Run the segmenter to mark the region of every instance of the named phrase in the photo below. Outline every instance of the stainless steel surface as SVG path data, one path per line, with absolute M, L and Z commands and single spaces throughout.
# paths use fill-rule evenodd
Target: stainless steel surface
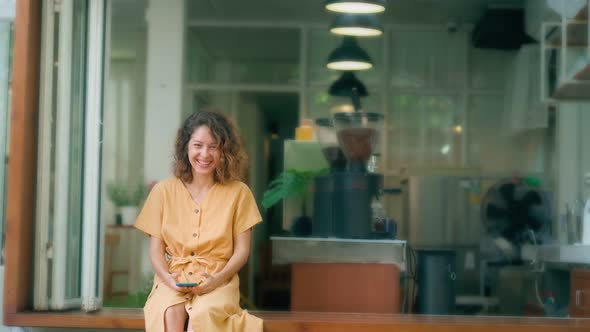
M 480 186 L 479 179 L 459 176 L 411 176 L 402 181 L 404 196 L 402 224 L 400 238 L 406 238 L 412 246 L 431 247 L 478 246 L 483 233 L 483 228 L 481 223 L 478 197 L 483 194 L 482 190 L 476 191 L 477 186 Z
M 587 264 L 590 264 L 590 257 L 588 254 L 590 251 L 590 245 L 537 245 L 539 246 L 531 245 L 524 245 L 521 250 L 521 255 L 524 260 L 539 261 L 555 263 Z
M 398 265 L 402 271 L 405 271 L 406 264 L 405 253 L 406 241 L 398 240 L 365 240 L 349 239 L 327 238 L 305 238 L 283 237 L 271 237 L 272 245 L 272 260 L 273 264 L 287 264 L 300 262 L 313 263 L 393 263 Z

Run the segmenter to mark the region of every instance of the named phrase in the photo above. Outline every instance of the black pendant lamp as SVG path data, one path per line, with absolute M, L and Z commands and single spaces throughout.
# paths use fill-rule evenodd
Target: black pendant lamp
M 335 70 L 341 70 L 345 71 L 356 70 L 365 70 L 373 67 L 373 63 L 368 53 L 359 46 L 354 37 L 347 37 L 349 36 L 343 38 L 341 45 L 331 52 L 328 58 L 327 68 Z
M 365 85 L 359 80 L 353 72 L 345 71 L 337 80 L 333 82 L 328 91 L 330 95 L 335 96 L 346 97 L 350 97 L 353 89 L 356 89 L 356 92 L 359 97 L 365 97 L 369 95 Z
M 330 11 L 338 12 L 343 13 L 379 13 L 385 11 L 385 0 L 330 0 L 326 1 L 325 8 Z
M 360 99 L 360 97 L 365 97 L 369 95 L 365 85 L 361 81 L 357 79 L 353 72 L 347 71 L 342 74 L 340 78 L 335 81 L 330 87 L 328 93 L 333 96 L 346 97 L 350 97 L 353 105 L 354 111 L 359 111 L 362 109 Z
M 376 16 L 372 14 L 341 14 L 336 17 L 330 29 L 331 33 L 342 35 L 364 37 L 378 36 L 383 34 L 383 28 Z

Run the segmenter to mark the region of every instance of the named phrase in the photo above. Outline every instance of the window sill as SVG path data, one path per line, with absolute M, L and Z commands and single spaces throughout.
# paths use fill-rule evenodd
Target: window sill
M 484 317 L 462 316 L 431 316 L 375 314 L 333 313 L 307 312 L 267 312 L 261 311 L 252 313 L 265 320 L 264 327 L 265 332 L 312 331 L 368 331 L 382 331 L 403 330 L 409 332 L 439 332 L 458 330 L 462 331 L 495 332 L 500 328 L 504 332 L 525 332 L 590 331 L 590 319 L 579 318 L 561 319 L 533 317 Z M 96 313 L 89 314 L 81 312 L 44 313 L 28 312 L 5 314 L 5 324 L 12 326 L 35 327 L 88 328 L 144 330 L 143 313 L 141 309 L 104 309 Z

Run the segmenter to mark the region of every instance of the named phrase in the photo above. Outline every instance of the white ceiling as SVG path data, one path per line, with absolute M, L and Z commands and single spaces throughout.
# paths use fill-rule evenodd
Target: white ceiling
M 330 22 L 331 14 L 327 13 L 323 6 L 325 0 L 187 0 L 188 18 L 219 20 L 291 21 L 316 22 Z M 522 6 L 525 0 L 387 0 L 387 9 L 383 16 L 384 21 L 391 23 L 445 23 L 451 19 L 463 22 L 476 22 L 486 8 L 491 5 L 496 6 Z
M 284 62 L 298 62 L 300 37 L 297 29 L 234 28 L 221 26 L 217 27 L 190 27 L 188 34 L 196 34 L 209 55 L 230 60 L 254 60 Z M 241 21 L 264 23 L 281 22 L 302 23 L 309 22 L 329 25 L 334 15 L 324 10 L 324 0 L 186 0 L 187 20 L 228 22 L 235 24 Z M 382 22 L 394 24 L 445 24 L 450 21 L 460 23 L 475 23 L 489 6 L 502 7 L 502 6 L 517 7 L 523 6 L 525 0 L 387 0 L 387 11 L 381 15 Z M 172 1 L 170 0 L 112 0 L 112 25 L 144 25 L 145 11 L 149 1 Z
M 195 34 L 202 46 L 210 57 L 226 60 L 255 61 L 270 61 L 276 63 L 297 63 L 299 58 L 300 33 L 298 29 L 238 28 L 234 27 L 230 28 L 222 27 L 194 27 L 189 30 L 189 34 Z
M 329 23 L 332 16 L 323 8 L 324 0 L 186 0 L 187 6 L 187 18 L 214 20 L 265 21 L 318 22 Z M 464 22 L 475 23 L 488 6 L 522 6 L 525 0 L 387 0 L 387 11 L 382 16 L 384 21 L 391 23 L 445 23 L 450 19 Z M 112 0 L 112 13 L 115 18 L 144 19 L 139 14 L 144 12 L 149 1 L 172 1 L 170 0 Z

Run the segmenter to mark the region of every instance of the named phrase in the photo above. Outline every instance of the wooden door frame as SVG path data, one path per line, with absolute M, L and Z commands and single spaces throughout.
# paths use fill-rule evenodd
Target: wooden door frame
M 31 304 L 34 248 L 34 229 L 37 147 L 41 37 L 41 18 L 42 0 L 17 0 L 14 27 L 12 98 L 10 114 L 10 145 L 7 172 L 5 253 L 3 306 L 5 322 L 10 320 L 11 315 L 30 309 Z

